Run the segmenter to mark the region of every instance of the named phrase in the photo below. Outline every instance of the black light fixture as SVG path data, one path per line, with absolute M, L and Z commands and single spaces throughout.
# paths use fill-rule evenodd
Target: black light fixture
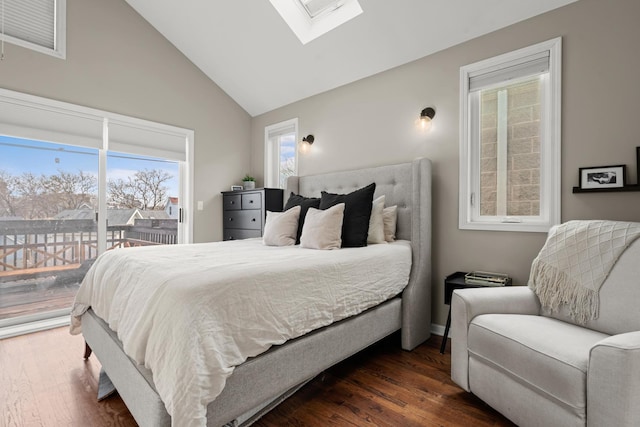
M 435 115 L 435 109 L 431 107 L 426 107 L 421 111 L 419 120 L 422 127 L 422 128 L 427 129 L 431 126 L 431 121 Z
M 302 138 L 303 143 L 304 142 L 306 142 L 310 145 L 312 145 L 313 144 L 315 139 L 313 135 L 311 134 L 310 134 L 307 136 Z

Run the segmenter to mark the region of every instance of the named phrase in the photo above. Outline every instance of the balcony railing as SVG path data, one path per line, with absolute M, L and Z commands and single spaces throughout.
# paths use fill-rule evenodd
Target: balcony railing
M 97 256 L 97 226 L 94 220 L 2 220 L 0 224 L 0 281 L 8 277 L 36 275 L 56 271 L 76 268 Z M 171 244 L 177 243 L 177 220 L 136 219 L 134 225 L 121 225 L 107 226 L 107 249 L 122 247 Z

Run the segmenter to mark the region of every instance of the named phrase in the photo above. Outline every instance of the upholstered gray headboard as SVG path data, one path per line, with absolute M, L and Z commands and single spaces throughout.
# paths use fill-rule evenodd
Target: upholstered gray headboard
M 412 241 L 413 260 L 409 283 L 402 295 L 402 348 L 410 350 L 429 338 L 431 323 L 431 160 L 421 157 L 412 162 L 357 170 L 288 178 L 284 197 L 285 203 L 291 192 L 309 197 L 320 197 L 321 191 L 336 193 L 347 193 L 375 182 L 376 188 L 374 198 L 384 194 L 386 206 L 398 205 L 397 238 Z

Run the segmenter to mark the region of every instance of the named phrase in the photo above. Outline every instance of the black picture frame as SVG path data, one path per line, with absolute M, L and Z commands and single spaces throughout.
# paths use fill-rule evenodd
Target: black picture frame
M 610 166 L 599 166 L 579 168 L 579 180 L 581 189 L 593 189 L 616 188 L 624 187 L 626 179 L 626 165 L 614 165 Z M 637 151 L 637 155 L 640 155 L 640 151 Z
M 637 172 L 636 177 L 636 181 L 637 185 L 640 185 L 640 146 L 639 146 L 637 147 L 636 148 L 636 168 Z

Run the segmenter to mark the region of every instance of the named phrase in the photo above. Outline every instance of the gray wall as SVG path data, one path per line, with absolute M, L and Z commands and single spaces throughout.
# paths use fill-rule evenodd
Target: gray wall
M 195 211 L 194 238 L 196 242 L 222 239 L 221 198 L 219 192 L 238 182 L 250 166 L 250 116 L 187 59 L 123 0 L 67 0 L 67 59 L 63 60 L 5 43 L 5 60 L 0 63 L 0 87 L 8 89 L 191 129 L 195 130 L 195 182 L 194 199 L 204 201 L 204 211 Z
M 526 284 L 531 262 L 544 243 L 546 235 L 541 233 L 463 231 L 458 229 L 459 83 L 459 68 L 464 65 L 559 36 L 563 37 L 562 181 L 562 220 L 589 219 L 640 220 L 640 193 L 572 194 L 572 187 L 578 185 L 578 167 L 627 164 L 629 182 L 636 183 L 635 147 L 640 145 L 637 116 L 640 87 L 638 83 L 640 32 L 640 3 L 636 0 L 583 0 L 385 72 L 295 103 L 254 118 L 251 123 L 252 172 L 259 177 L 263 174 L 264 126 L 298 116 L 300 136 L 312 133 L 317 137 L 310 154 L 300 157 L 299 170 L 301 175 L 403 162 L 424 155 L 434 162 L 433 193 L 433 285 L 434 323 L 445 324 L 447 308 L 443 303 L 443 280 L 446 275 L 459 270 L 487 270 L 509 273 L 517 284 Z M 423 133 L 413 124 L 417 116 L 425 106 L 434 106 L 437 112 L 430 133 Z

